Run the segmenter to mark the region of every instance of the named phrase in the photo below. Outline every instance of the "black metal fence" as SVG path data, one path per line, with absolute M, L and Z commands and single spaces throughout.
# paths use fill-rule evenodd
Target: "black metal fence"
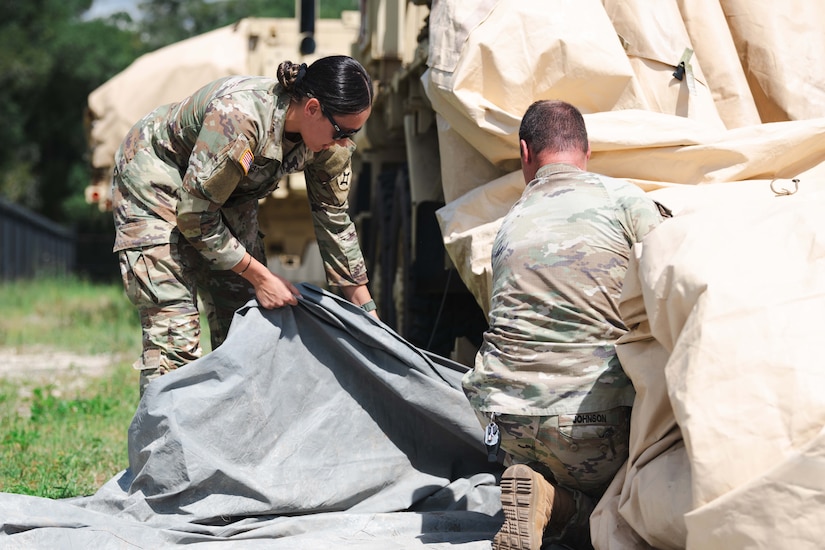
M 10 280 L 43 276 L 63 276 L 74 272 L 75 262 L 76 238 L 74 232 L 20 206 L 0 199 L 0 280 Z

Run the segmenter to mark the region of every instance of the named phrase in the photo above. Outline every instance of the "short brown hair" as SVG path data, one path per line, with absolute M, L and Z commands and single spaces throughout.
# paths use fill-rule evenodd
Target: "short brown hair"
M 574 105 L 558 100 L 542 100 L 532 103 L 523 116 L 519 131 L 519 139 L 524 141 L 536 154 L 547 150 L 551 152 L 558 152 L 579 150 L 586 153 L 589 147 L 587 132 L 582 114 Z

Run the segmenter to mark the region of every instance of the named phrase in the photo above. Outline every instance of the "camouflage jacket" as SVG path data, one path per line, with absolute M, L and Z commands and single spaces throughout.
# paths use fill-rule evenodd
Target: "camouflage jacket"
M 303 170 L 315 230 L 329 283 L 333 285 L 357 285 L 367 283 L 365 267 L 354 226 L 347 212 L 351 169 L 350 160 L 354 147 L 338 147 L 316 154 L 306 148 L 303 142 L 292 143 L 284 138 L 284 126 L 289 100 L 278 82 L 267 77 L 238 77 L 220 79 L 205 86 L 181 102 L 162 106 L 146 116 L 132 128 L 116 154 L 113 190 L 116 231 L 115 251 L 172 242 L 177 236 L 176 229 L 197 248 L 215 269 L 229 269 L 239 262 L 250 244 L 240 242 L 222 214 L 225 209 L 245 207 L 272 192 L 283 175 Z M 257 226 L 257 218 L 248 222 Z M 235 231 L 239 234 L 251 234 L 247 231 Z
M 504 219 L 492 247 L 492 291 L 489 327 L 473 368 L 463 379 L 464 390 L 474 408 L 481 411 L 534 416 L 548 416 L 576 412 L 593 412 L 632 404 L 635 393 L 616 356 L 614 342 L 627 330 L 619 315 L 618 302 L 632 246 L 650 232 L 662 219 L 655 203 L 631 183 L 586 172 L 564 163 L 543 166 Z

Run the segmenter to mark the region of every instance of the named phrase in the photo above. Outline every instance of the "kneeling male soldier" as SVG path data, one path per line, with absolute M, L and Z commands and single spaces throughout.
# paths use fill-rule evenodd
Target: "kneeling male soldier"
M 572 105 L 559 101 L 538 101 L 528 108 L 519 127 L 520 153 L 526 189 L 504 219 L 492 247 L 492 293 L 488 327 L 474 367 L 463 379 L 464 391 L 493 442 L 498 436 L 508 466 L 501 479 L 501 497 L 505 520 L 493 543 L 493 549 L 540 549 L 543 541 L 567 544 L 578 550 L 592 548 L 588 519 L 596 503 L 628 456 L 629 418 L 635 392 L 616 355 L 614 342 L 627 331 L 617 309 L 631 248 L 663 220 L 657 204 L 631 183 L 585 171 L 591 151 L 582 114 Z

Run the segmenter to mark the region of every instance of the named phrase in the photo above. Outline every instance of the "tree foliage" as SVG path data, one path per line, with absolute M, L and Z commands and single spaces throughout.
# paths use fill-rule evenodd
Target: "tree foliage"
M 145 49 L 133 33 L 105 21 L 83 21 L 81 17 L 89 8 L 92 0 L 13 0 L 0 6 L 0 118 L 5 122 L 0 137 L 0 194 L 58 221 L 67 221 L 64 201 L 73 193 L 82 193 L 88 171 L 84 168 L 86 148 L 83 121 L 86 98 L 91 91 L 123 68 Z
M 156 48 L 233 23 L 244 17 L 291 17 L 295 15 L 295 0 L 136 0 L 140 14 L 134 21 L 128 13 L 117 13 L 102 19 L 83 18 L 94 0 L 6 0 L 0 3 L 0 119 L 5 123 L 0 138 L 0 196 L 33 209 L 58 222 L 92 227 L 111 222 L 111 216 L 101 216 L 96 206 L 85 205 L 84 190 L 90 179 L 84 118 L 88 94 L 127 66 L 140 55 Z M 320 17 L 338 17 L 343 9 L 358 9 L 359 0 L 320 0 Z
M 238 20 L 248 16 L 269 17 L 293 17 L 295 10 L 295 0 L 244 0 L 222 1 L 192 0 L 144 0 L 139 4 L 142 13 L 141 22 L 142 39 L 153 49 L 233 23 Z
M 141 29 L 143 41 L 153 49 L 233 23 L 245 17 L 294 17 L 296 13 L 296 0 L 144 0 L 139 4 L 141 11 Z M 359 0 L 319 0 L 318 16 L 322 18 L 338 18 L 343 10 L 358 10 Z

